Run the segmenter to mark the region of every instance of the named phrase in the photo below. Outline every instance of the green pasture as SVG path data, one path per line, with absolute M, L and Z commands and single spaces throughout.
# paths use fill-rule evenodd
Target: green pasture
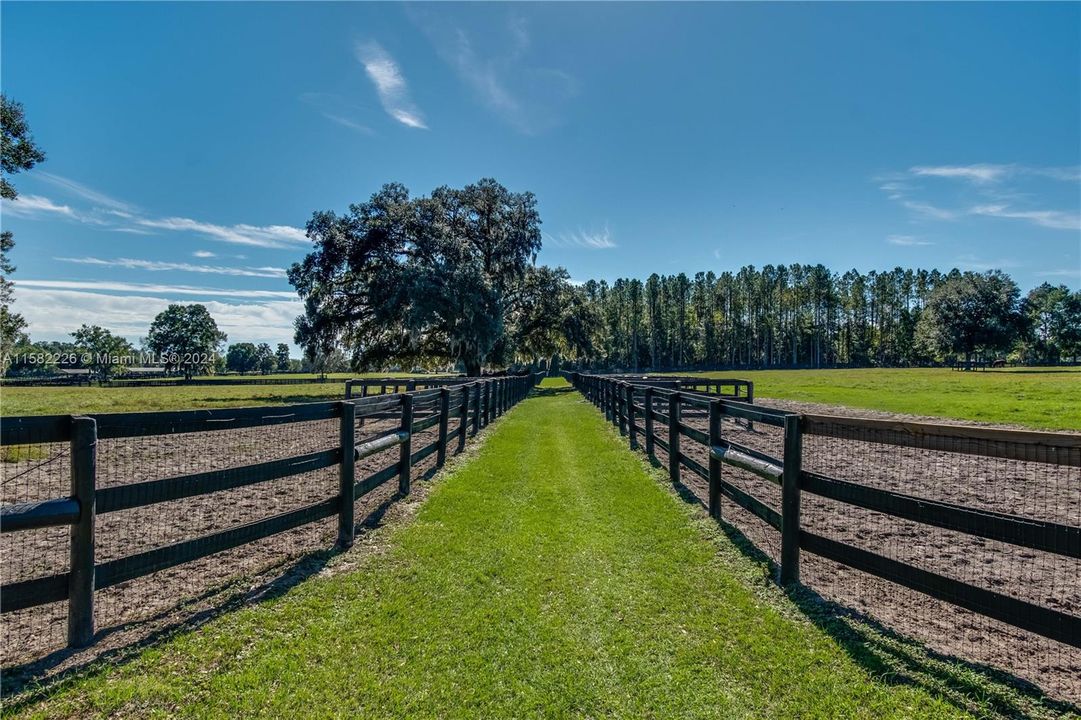
M 698 373 L 710 377 L 733 377 L 754 381 L 756 400 L 775 398 L 989 423 L 999 423 L 1054 430 L 1081 430 L 1081 367 L 1056 367 L 1052 368 L 1013 368 L 966 372 L 943 369 L 874 369 L 729 371 Z

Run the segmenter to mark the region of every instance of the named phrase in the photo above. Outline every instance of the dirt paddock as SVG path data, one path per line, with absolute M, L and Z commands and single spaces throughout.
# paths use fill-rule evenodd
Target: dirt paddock
M 67 602 L 58 602 L 0 615 L 0 645 L 7 691 L 17 687 L 20 677 L 39 679 L 72 665 L 143 641 L 165 628 L 202 616 L 246 596 L 295 580 L 299 572 L 312 572 L 310 560 L 332 549 L 337 538 L 337 515 L 298 528 L 104 589 L 94 594 L 97 637 L 92 647 L 77 653 L 66 651 Z M 323 469 L 224 491 L 100 515 L 96 519 L 96 559 L 99 564 L 260 520 L 326 500 L 339 492 L 338 465 Z M 339 422 L 329 420 L 235 430 L 98 440 L 98 488 L 103 488 L 282 459 L 338 447 Z M 4 504 L 68 496 L 67 444 L 18 446 L 1 466 L 0 499 Z M 0 534 L 4 584 L 68 571 L 69 533 L 67 526 Z M 396 476 L 357 501 L 354 515 L 359 525 L 377 525 L 399 495 Z M 357 481 L 398 462 L 397 446 L 356 463 Z M 398 427 L 398 420 L 368 420 L 357 422 L 358 444 Z M 412 467 L 412 478 L 417 482 L 435 470 L 435 452 Z M 414 434 L 412 447 L 414 453 L 438 438 L 437 426 Z M 457 437 L 449 438 L 448 457 L 456 453 Z M 432 410 L 418 402 L 417 420 Z M 451 418 L 450 431 L 457 430 L 457 418 Z

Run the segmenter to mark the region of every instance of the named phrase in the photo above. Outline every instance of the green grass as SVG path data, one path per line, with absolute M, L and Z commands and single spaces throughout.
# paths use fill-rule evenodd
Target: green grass
M 947 369 L 879 369 L 733 371 L 701 373 L 706 376 L 748 379 L 754 382 L 756 398 L 774 398 L 832 404 L 861 408 L 991 423 L 1005 423 L 1050 430 L 1081 430 L 1081 367 L 1000 369 L 977 372 L 960 372 Z
M 966 716 L 931 690 L 891 683 L 860 665 L 852 653 L 811 622 L 763 578 L 763 568 L 737 551 L 708 521 L 661 484 L 578 394 L 560 391 L 549 380 L 547 393 L 524 402 L 496 425 L 479 454 L 437 485 L 414 518 L 385 537 L 386 552 L 365 554 L 356 568 L 306 581 L 282 597 L 242 610 L 147 650 L 126 665 L 102 667 L 38 699 L 8 707 L 13 714 L 30 717 L 153 716 L 212 717 L 827 717 L 901 718 Z
M 0 416 L 8 416 L 153 411 L 269 405 L 344 398 L 344 380 L 350 378 L 387 377 L 380 373 L 345 374 L 323 383 L 276 385 L 210 385 L 166 387 L 35 387 L 21 388 L 0 386 Z M 391 376 L 411 377 L 400 373 Z

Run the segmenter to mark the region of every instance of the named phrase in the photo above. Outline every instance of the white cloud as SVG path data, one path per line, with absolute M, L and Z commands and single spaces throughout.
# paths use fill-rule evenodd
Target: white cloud
M 376 41 L 356 43 L 355 53 L 375 87 L 384 110 L 394 119 L 407 126 L 420 129 L 428 129 L 422 115 L 411 99 L 407 83 L 396 62 Z
M 955 220 L 958 216 L 958 212 L 938 207 L 925 202 L 907 200 L 902 203 L 904 207 L 914 212 L 927 218 L 942 220 Z
M 557 247 L 563 248 L 608 249 L 617 247 L 606 224 L 602 231 L 586 231 L 580 230 L 576 232 L 564 233 L 555 236 L 549 235 L 548 240 Z
M 323 112 L 322 115 L 333 122 L 366 135 L 374 135 L 374 131 L 370 128 L 349 118 L 328 112 Z
M 105 208 L 110 212 L 120 217 L 128 217 L 139 211 L 135 206 L 118 200 L 75 181 L 64 177 L 47 172 L 38 170 L 34 172 L 34 177 L 39 177 L 53 185 L 88 201 L 96 207 Z
M 934 243 L 915 236 L 907 235 L 891 235 L 886 238 L 887 243 L 899 246 L 924 246 L 933 245 Z
M 985 260 L 973 254 L 966 254 L 957 257 L 955 262 L 961 269 L 977 271 L 982 271 L 1013 268 L 1019 267 L 1019 263 L 1015 260 L 1010 258 L 1004 258 L 996 260 Z
M 531 135 L 559 124 L 561 107 L 578 91 L 576 80 L 564 71 L 552 68 L 531 66 L 526 62 L 531 40 L 525 20 L 520 17 L 509 17 L 505 33 L 470 35 L 466 30 L 432 11 L 413 8 L 408 11 L 414 21 L 429 38 L 438 54 L 456 73 L 482 104 L 521 133 Z M 478 45 L 472 37 L 480 37 L 484 46 L 505 40 L 501 53 Z
M 192 253 L 193 256 L 199 258 L 211 258 L 216 257 L 216 254 L 210 251 L 202 250 L 197 250 Z
M 256 226 L 245 224 L 226 226 L 180 217 L 171 217 L 159 219 L 142 218 L 135 221 L 137 226 L 174 231 L 185 231 L 198 233 L 214 239 L 229 243 L 269 248 L 284 248 L 299 244 L 305 244 L 309 242 L 303 230 L 294 227 L 277 225 L 265 226 Z
M 269 299 L 294 299 L 298 297 L 294 291 L 245 290 L 212 288 L 182 285 L 167 285 L 102 281 L 77 281 L 21 279 L 17 284 L 18 288 L 35 288 L 49 290 L 86 290 L 102 292 L 123 292 L 142 293 L 152 295 L 190 295 L 210 297 L 227 297 Z
M 0 206 L 4 214 L 16 217 L 35 218 L 47 215 L 58 215 L 76 219 L 77 215 L 70 206 L 58 204 L 47 198 L 42 196 L 27 194 L 22 194 L 13 200 L 4 200 Z
M 1063 277 L 1076 279 L 1081 278 L 1081 268 L 1075 269 L 1062 269 L 1036 272 L 1035 275 L 1041 277 Z
M 909 169 L 912 174 L 918 176 L 929 176 L 945 178 L 961 179 L 976 183 L 988 183 L 1000 180 L 1010 172 L 1010 165 L 975 164 L 964 166 L 917 166 Z
M 365 109 L 348 101 L 341 96 L 333 93 L 315 92 L 305 92 L 298 97 L 301 101 L 313 107 L 325 118 L 337 124 L 366 135 L 374 135 L 376 131 L 355 119 L 355 115 L 364 114 Z
M 230 342 L 292 342 L 294 318 L 303 313 L 303 303 L 294 295 L 293 299 L 250 303 L 231 303 L 209 300 L 174 299 L 144 295 L 117 295 L 67 290 L 46 290 L 26 286 L 23 282 L 15 301 L 15 310 L 25 317 L 33 329 L 35 337 L 63 339 L 82 324 L 102 325 L 134 341 L 145 335 L 154 317 L 173 302 L 189 303 L 196 302 L 205 305 L 220 329 L 228 334 Z
M 1081 216 L 1069 212 L 1050 210 L 1015 210 L 1006 205 L 982 205 L 974 207 L 969 210 L 969 214 L 992 217 L 1024 220 L 1043 227 L 1070 230 L 1081 230 Z
M 283 268 L 265 267 L 239 267 L 217 266 L 126 258 L 106 259 L 91 257 L 74 258 L 68 257 L 55 257 L 57 261 L 81 264 L 152 271 L 174 271 L 249 277 L 280 278 L 286 277 L 286 272 Z

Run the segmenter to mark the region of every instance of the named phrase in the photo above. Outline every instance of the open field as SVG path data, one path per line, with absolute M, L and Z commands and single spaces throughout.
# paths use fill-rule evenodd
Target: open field
M 1081 367 L 1057 367 L 1053 368 L 1013 368 L 961 373 L 948 369 L 869 369 L 728 371 L 692 373 L 710 377 L 735 377 L 754 381 L 756 398 L 776 398 L 988 423 L 1013 425 L 1052 430 L 1081 430 Z
M 903 684 L 865 650 L 844 646 L 806 619 L 779 591 L 762 582 L 763 567 L 742 555 L 701 515 L 664 488 L 577 394 L 550 387 L 548 393 L 523 403 L 498 424 L 478 455 L 437 486 L 412 522 L 395 530 L 380 552 L 364 554 L 355 569 L 314 578 L 283 596 L 225 617 L 146 651 L 128 664 L 104 665 L 35 702 L 7 708 L 14 716 L 37 717 L 195 715 L 206 717 L 363 715 L 367 717 L 570 716 L 745 717 L 749 716 L 952 717 L 988 710 L 976 694 L 963 700 L 934 687 Z
M 48 387 L 14 388 L 0 386 L 0 416 L 151 411 L 269 405 L 344 398 L 345 380 L 352 378 L 377 377 L 424 377 L 398 373 L 328 374 L 328 382 L 322 383 L 279 385 L 244 385 L 156 387 Z M 248 376 L 254 380 L 272 376 Z

